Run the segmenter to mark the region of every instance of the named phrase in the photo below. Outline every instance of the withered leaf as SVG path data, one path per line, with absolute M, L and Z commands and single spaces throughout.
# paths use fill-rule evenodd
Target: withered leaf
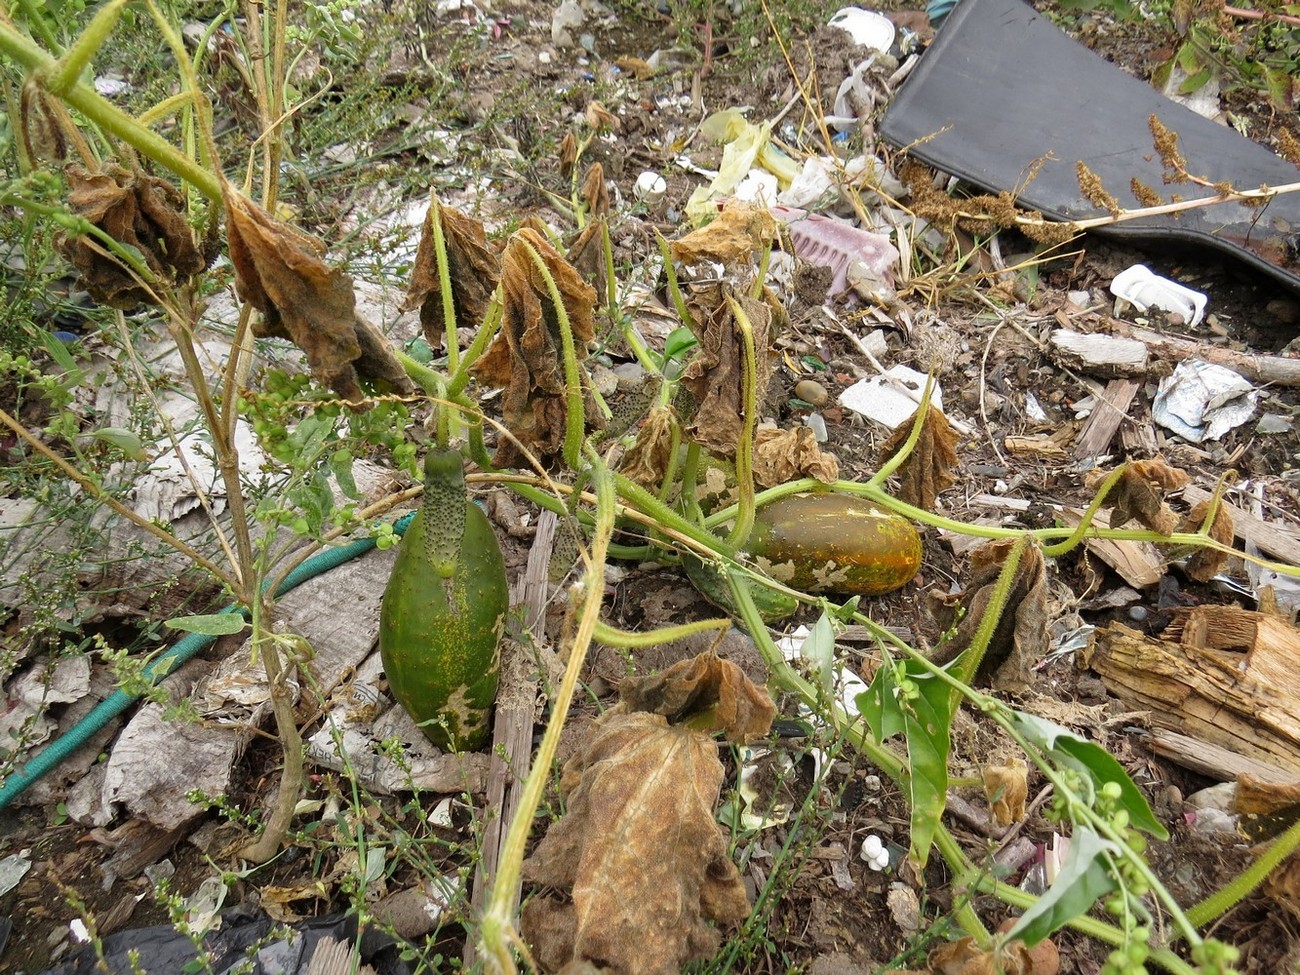
M 664 716 L 673 724 L 684 723 L 706 734 L 721 732 L 730 740 L 742 743 L 766 736 L 776 709 L 767 690 L 754 684 L 735 663 L 719 658 L 714 652 L 704 652 L 688 660 L 681 661 L 656 675 L 626 678 L 619 686 L 620 701 L 629 711 L 647 711 Z
M 655 406 L 647 414 L 634 443 L 624 456 L 621 468 L 623 474 L 638 483 L 648 487 L 657 487 L 667 469 L 670 461 L 676 423 L 674 412 L 670 406 Z
M 839 477 L 838 462 L 835 455 L 821 450 L 812 429 L 801 426 L 790 430 L 781 430 L 771 426 L 761 426 L 756 430 L 752 471 L 756 484 L 762 488 L 769 488 L 802 477 L 812 477 L 826 484 L 834 483 Z
M 587 216 L 592 220 L 607 217 L 610 212 L 610 201 L 602 165 L 596 162 L 589 167 L 585 175 L 580 191 L 580 197 L 584 205 Z
M 33 77 L 29 76 L 21 90 L 19 113 L 21 131 L 28 158 L 37 166 L 50 163 L 61 164 L 67 155 L 67 137 L 63 126 L 72 124 L 66 112 L 55 98 Z
M 1022 941 L 1012 941 L 997 956 L 991 951 L 978 948 L 971 937 L 942 945 L 930 952 L 928 962 L 932 975 L 1058 975 L 1060 968 L 1059 951 L 1050 939 L 1045 939 L 1030 950 Z
M 1113 509 L 1110 521 L 1111 527 L 1118 528 L 1135 519 L 1148 528 L 1167 536 L 1177 529 L 1178 518 L 1164 501 L 1163 491 L 1183 488 L 1191 480 L 1184 470 L 1171 467 L 1159 458 L 1153 460 L 1130 462 L 1104 501 L 1104 505 Z M 1108 476 L 1109 472 L 1093 471 L 1085 480 L 1085 485 L 1093 490 Z
M 586 123 L 599 131 L 607 130 L 618 133 L 621 129 L 621 121 L 613 114 L 599 101 L 592 100 L 588 105 L 585 112 Z
M 981 774 L 985 796 L 988 801 L 992 818 L 998 825 L 1007 826 L 1024 818 L 1027 795 L 1027 767 L 1022 760 L 1014 757 L 1004 765 L 987 764 L 981 767 Z
M 953 471 L 958 461 L 956 434 L 942 411 L 932 406 L 927 410 L 921 434 L 913 450 L 899 469 L 900 485 L 898 497 L 907 503 L 925 510 L 933 510 L 937 496 L 956 481 Z M 906 442 L 916 421 L 915 412 L 911 419 L 902 424 L 886 442 L 882 449 L 882 462 L 894 456 Z
M 1048 650 L 1048 627 L 1046 566 L 1041 550 L 1034 544 L 1024 550 L 1016 570 L 1006 604 L 975 677 L 976 683 L 987 684 L 1012 693 L 1024 692 L 1031 684 L 1032 668 Z M 991 599 L 996 580 L 1014 544 L 1013 539 L 999 539 L 982 545 L 971 553 L 971 582 L 961 593 L 940 598 L 939 613 L 941 625 L 947 630 L 956 615 L 957 607 L 964 606 L 966 611 L 951 640 L 938 646 L 932 657 L 940 665 L 952 661 L 970 645 Z
M 577 162 L 578 148 L 577 138 L 573 132 L 569 130 L 562 141 L 559 152 L 560 171 L 563 178 L 567 181 L 572 175 Z
M 667 722 L 660 714 L 627 711 L 621 703 L 595 721 L 585 748 L 565 765 L 560 786 L 566 800 L 566 815 L 553 824 L 523 868 L 525 879 L 572 897 L 546 891 L 528 899 L 520 925 L 544 971 L 556 972 L 586 963 L 627 975 L 677 975 L 685 963 L 713 955 L 721 937 L 708 920 L 723 926 L 739 923 L 749 912 L 748 900 L 736 867 L 727 856 L 726 840 L 713 815 L 724 773 L 711 737 Z
M 725 283 L 696 292 L 692 297 L 694 323 L 699 344 L 693 357 L 681 376 L 681 385 L 693 398 L 696 405 L 687 423 L 686 433 L 717 459 L 734 458 L 743 423 L 743 386 L 745 350 L 741 329 L 726 298 L 733 293 Z M 750 321 L 755 352 L 757 403 L 764 402 L 771 371 L 768 353 L 771 339 L 772 312 L 768 304 L 746 296 L 736 298 Z
M 758 256 L 773 243 L 776 237 L 777 225 L 768 208 L 746 203 L 732 203 L 709 224 L 670 243 L 670 253 L 674 260 L 687 264 L 709 261 L 731 266 L 746 263 Z
M 433 198 L 425 219 L 403 311 L 419 308 L 423 333 L 431 348 L 436 350 L 442 345 L 445 328 L 441 289 L 434 242 L 434 220 L 439 222 L 445 247 L 456 325 L 476 328 L 483 322 L 500 276 L 500 262 L 489 246 L 482 223 L 452 207 L 440 204 Z
M 76 213 L 119 242 L 138 251 L 149 268 L 159 278 L 181 284 L 204 269 L 216 254 L 201 252 L 186 217 L 184 196 L 166 180 L 112 163 L 93 173 L 75 162 L 64 168 L 69 187 L 68 203 Z M 60 250 L 78 268 L 85 288 L 97 302 L 124 309 L 153 300 L 150 289 L 142 285 L 120 261 L 105 253 L 102 245 L 87 237 L 71 236 L 61 239 Z
M 253 329 L 256 336 L 288 338 L 305 353 L 315 378 L 348 401 L 358 403 L 365 398 L 359 383 L 363 379 L 374 382 L 382 391 L 408 392 L 412 387 L 380 332 L 356 314 L 352 278 L 343 271 L 328 267 L 321 259 L 325 247 L 320 241 L 272 217 L 263 208 L 227 185 L 224 194 L 229 248 L 239 294 L 262 312 L 263 320 Z
M 608 285 L 607 268 L 605 260 L 603 227 L 605 223 L 603 218 L 588 223 L 569 246 L 567 252 L 567 259 L 593 289 L 598 299 L 606 295 Z
M 1206 583 L 1223 569 L 1230 557 L 1227 553 L 1207 548 L 1198 548 L 1186 563 L 1186 571 L 1192 579 Z M 1208 533 L 1210 538 L 1226 546 L 1231 546 L 1235 537 L 1235 525 L 1227 505 L 1220 503 Z M 1177 529 L 1181 532 L 1199 532 L 1210 509 L 1210 501 L 1206 500 L 1195 505 Z
M 530 247 L 539 255 L 554 280 L 567 313 L 579 360 L 586 357 L 586 344 L 594 338 L 593 308 L 596 292 L 560 254 L 536 231 L 527 228 L 517 231 L 507 243 L 502 258 L 503 319 L 501 329 L 472 371 L 484 384 L 507 387 L 503 402 L 503 417 L 508 428 L 521 445 L 545 463 L 554 459 L 562 449 L 567 415 L 562 341 L 556 310 L 546 284 L 529 254 Z M 502 438 L 493 461 L 499 466 L 517 466 L 525 456 L 511 439 Z M 599 427 L 599 415 L 588 393 L 585 414 L 589 427 Z

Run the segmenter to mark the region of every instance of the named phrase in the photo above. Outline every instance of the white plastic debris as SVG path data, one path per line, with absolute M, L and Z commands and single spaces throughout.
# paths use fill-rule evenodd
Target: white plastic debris
M 894 23 L 882 13 L 866 10 L 856 7 L 847 7 L 839 10 L 829 19 L 829 25 L 843 30 L 849 34 L 857 44 L 882 53 L 888 52 L 896 37 L 896 29 Z
M 863 843 L 860 853 L 860 858 L 867 863 L 870 869 L 877 872 L 882 871 L 889 865 L 890 856 L 880 836 L 875 834 L 868 834 Z
M 915 413 L 927 380 L 926 375 L 903 365 L 895 365 L 881 375 L 864 378 L 842 392 L 838 400 L 841 405 L 892 430 L 899 426 Z M 937 382 L 932 390 L 931 406 L 943 410 L 942 393 Z
M 1112 294 L 1143 312 L 1153 308 L 1181 316 L 1188 325 L 1195 326 L 1201 322 L 1207 302 L 1207 296 L 1169 279 L 1155 274 L 1145 265 L 1135 264 L 1122 272 L 1113 279 L 1110 286 Z
M 1259 396 L 1249 382 L 1231 369 L 1192 358 L 1180 363 L 1169 377 L 1161 381 L 1152 408 L 1152 417 L 1155 422 L 1192 443 L 1217 440 L 1230 430 L 1250 420 L 1255 412 Z
M 634 185 L 634 194 L 636 198 L 651 205 L 655 205 L 661 201 L 666 193 L 667 185 L 665 178 L 657 172 L 647 170 L 642 172 L 638 177 Z
M 30 849 L 25 849 L 18 853 L 9 855 L 0 860 L 0 896 L 4 895 L 17 886 L 31 868 Z
M 770 206 L 776 203 L 780 191 L 777 177 L 764 169 L 756 167 L 748 172 L 735 187 L 732 195 L 735 199 L 762 206 Z
M 564 48 L 573 46 L 575 42 L 572 31 L 582 26 L 586 20 L 586 15 L 581 6 L 576 0 L 563 0 L 552 15 L 551 30 L 552 43 L 557 47 Z

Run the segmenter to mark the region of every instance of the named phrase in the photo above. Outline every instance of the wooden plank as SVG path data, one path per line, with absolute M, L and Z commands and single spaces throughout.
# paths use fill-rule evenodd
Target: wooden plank
M 1153 726 L 1192 736 L 1300 776 L 1300 698 L 1294 695 L 1291 680 L 1282 685 L 1244 668 L 1245 655 L 1187 646 L 1150 637 L 1117 623 L 1097 629 L 1095 642 L 1084 655 L 1084 664 L 1099 674 L 1108 690 L 1132 710 L 1150 710 Z
M 1079 436 L 1073 456 L 1079 460 L 1098 457 L 1106 452 L 1115 433 L 1126 418 L 1140 385 L 1137 381 L 1119 378 L 1110 381 L 1098 401 Z
M 1300 566 L 1300 532 L 1285 525 L 1267 522 L 1225 499 L 1234 521 L 1237 538 L 1252 543 L 1262 551 L 1288 564 Z M 1192 506 L 1212 498 L 1212 492 L 1190 484 L 1182 490 L 1183 498 Z
M 1286 783 L 1300 782 L 1297 776 L 1272 764 L 1242 755 L 1198 738 L 1163 729 L 1145 733 L 1143 737 L 1144 744 L 1152 752 L 1194 772 L 1219 781 L 1234 781 L 1243 773 L 1271 782 Z

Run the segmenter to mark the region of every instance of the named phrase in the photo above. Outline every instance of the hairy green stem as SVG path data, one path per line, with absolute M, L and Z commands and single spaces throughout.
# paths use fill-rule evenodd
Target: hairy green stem
M 729 537 L 730 543 L 740 549 L 746 543 L 753 528 L 755 513 L 755 492 L 753 476 L 753 447 L 757 408 L 757 361 L 752 323 L 740 303 L 731 297 L 727 300 L 741 335 L 743 349 L 742 372 L 742 424 L 736 448 L 735 468 L 739 495 L 737 516 Z
M 908 431 L 907 439 L 903 441 L 903 445 L 889 460 L 885 461 L 866 484 L 868 488 L 879 489 L 888 477 L 901 467 L 921 440 L 921 434 L 925 427 L 925 418 L 930 415 L 930 399 L 934 390 L 934 372 L 925 377 L 925 388 L 921 394 L 921 402 L 917 404 L 916 411 L 911 418 L 912 429 Z
M 656 232 L 656 240 L 662 259 L 669 293 L 680 321 L 694 333 L 698 330 L 696 324 L 685 303 L 677 276 L 674 262 L 672 258 L 669 243 L 662 235 Z
M 554 279 L 541 256 L 533 246 L 521 238 L 516 238 L 517 243 L 525 250 L 545 284 L 552 302 L 561 339 L 566 391 L 566 424 L 562 450 L 563 459 L 570 470 L 576 471 L 580 465 L 582 449 L 585 439 L 585 417 L 584 394 L 574 338 L 567 309 Z
M 637 649 L 655 646 L 689 637 L 698 633 L 713 631 L 724 632 L 732 627 L 732 621 L 728 618 L 698 620 L 691 623 L 662 627 L 654 630 L 633 632 L 616 628 L 601 621 L 597 621 L 594 631 L 594 640 L 608 646 L 629 649 Z
M 62 90 L 52 92 L 103 130 L 119 138 L 156 163 L 192 185 L 214 202 L 221 202 L 221 189 L 218 176 L 182 153 L 168 142 L 113 105 L 85 84 L 72 82 Z M 49 74 L 56 64 L 55 60 L 8 24 L 0 21 L 0 52 L 31 72 Z
M 77 82 L 93 58 L 110 36 L 130 0 L 110 0 L 99 8 L 82 32 L 58 59 L 42 80 L 47 90 L 60 95 Z
M 551 714 L 523 789 L 518 810 L 509 827 L 488 901 L 480 923 L 480 948 L 487 971 L 493 975 L 513 975 L 518 971 L 509 946 L 518 943 L 512 908 L 521 877 L 521 866 L 529 834 L 544 791 L 553 774 L 553 764 L 560 736 L 599 617 L 607 549 L 613 529 L 615 510 L 614 484 L 608 470 L 599 458 L 592 457 L 591 475 L 596 493 L 596 525 L 589 557 L 584 568 L 584 580 L 574 591 L 577 601 L 578 622 L 564 675 L 553 699 Z
M 465 351 L 457 368 L 453 371 L 447 386 L 448 395 L 454 397 L 463 392 L 471 376 L 470 371 L 486 349 L 489 343 L 498 333 L 503 321 L 503 309 L 500 284 L 494 292 L 484 319 L 471 342 Z

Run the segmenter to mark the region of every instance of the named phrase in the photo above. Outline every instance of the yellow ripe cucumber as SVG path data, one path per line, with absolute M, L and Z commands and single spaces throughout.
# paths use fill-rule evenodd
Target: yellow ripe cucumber
M 745 546 L 759 568 L 774 579 L 802 592 L 850 595 L 877 595 L 897 589 L 913 579 L 921 566 L 922 548 L 919 535 L 907 520 L 853 495 L 826 492 L 791 495 L 758 508 L 753 530 Z
M 467 498 L 461 458 L 455 450 L 431 449 L 425 459 L 425 491 L 423 504 L 404 535 L 380 607 L 379 649 L 392 695 L 436 746 L 455 751 L 475 750 L 486 743 L 490 729 L 489 716 L 498 688 L 499 646 L 509 605 L 509 589 L 502 552 L 486 514 Z

